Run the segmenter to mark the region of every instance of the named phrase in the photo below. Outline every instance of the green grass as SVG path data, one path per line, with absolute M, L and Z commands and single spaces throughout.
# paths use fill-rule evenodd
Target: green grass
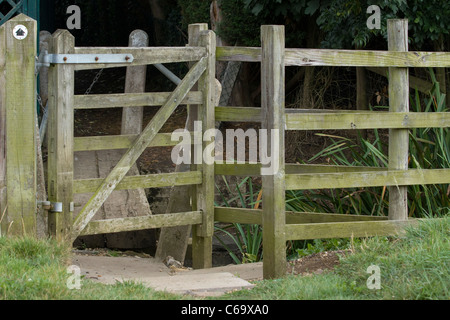
M 24 239 L 0 237 L 0 300 L 158 300 L 181 299 L 181 296 L 155 291 L 140 284 L 129 282 L 119 283 L 108 286 L 81 279 L 81 290 L 67 288 L 67 281 L 72 274 L 67 272 L 67 268 L 70 264 L 70 252 L 69 248 L 49 240 Z
M 309 277 L 289 276 L 276 280 L 267 280 L 258 282 L 256 288 L 249 291 L 240 291 L 226 295 L 223 299 L 260 299 L 264 300 L 323 299 L 396 299 L 416 300 L 431 299 L 450 299 L 450 244 L 448 240 L 450 235 L 450 216 L 440 219 L 431 219 L 420 222 L 418 227 L 412 228 L 407 228 L 406 233 L 403 237 L 386 238 L 386 237 L 373 238 L 362 241 L 353 254 L 341 259 L 341 264 L 332 272 Z M 381 290 L 371 290 L 366 287 L 367 280 L 370 275 L 366 269 L 371 265 L 376 265 L 380 267 Z
M 363 240 L 354 246 L 354 253 L 341 259 L 341 264 L 334 271 L 308 277 L 300 276 L 287 276 L 282 279 L 258 281 L 254 289 L 235 292 L 225 295 L 220 299 L 245 299 L 272 300 L 315 299 L 319 300 L 334 299 L 450 299 L 450 293 L 450 217 L 439 219 L 428 219 L 421 221 L 417 227 L 407 229 L 405 236 L 388 238 L 382 237 Z M 0 299 L 25 300 L 51 299 L 56 300 L 161 300 L 190 299 L 194 297 L 177 295 L 155 291 L 140 284 L 129 282 L 119 283 L 115 285 L 104 285 L 82 279 L 80 290 L 70 290 L 66 285 L 69 275 L 66 270 L 70 260 L 70 251 L 67 247 L 48 240 L 22 239 L 0 237 Z M 371 265 L 380 266 L 381 276 L 381 290 L 369 290 L 365 284 L 369 276 L 366 269 Z

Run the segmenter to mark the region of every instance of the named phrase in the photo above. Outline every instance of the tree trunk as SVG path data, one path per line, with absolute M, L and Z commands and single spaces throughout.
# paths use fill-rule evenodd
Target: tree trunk
M 301 108 L 307 108 L 311 109 L 315 108 L 314 87 L 313 89 L 314 75 L 315 67 L 305 67 L 305 71 L 304 78 L 303 87 L 301 104 Z M 319 45 L 319 38 L 318 36 L 319 30 L 314 17 L 308 17 L 306 22 L 308 27 L 307 28 L 306 48 L 317 48 Z
M 160 0 L 148 0 L 149 2 L 153 18 L 154 33 L 155 45 L 162 45 L 165 34 L 164 26 L 163 24 L 166 18 L 164 11 L 159 4 Z

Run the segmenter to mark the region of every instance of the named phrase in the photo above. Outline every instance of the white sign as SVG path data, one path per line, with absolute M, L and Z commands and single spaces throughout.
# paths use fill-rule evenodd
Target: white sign
M 25 39 L 28 35 L 28 29 L 23 25 L 18 25 L 14 27 L 13 31 L 13 35 L 16 39 L 21 40 Z

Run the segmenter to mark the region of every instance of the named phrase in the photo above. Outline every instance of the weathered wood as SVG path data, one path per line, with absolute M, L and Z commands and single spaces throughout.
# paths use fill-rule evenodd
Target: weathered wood
M 49 67 L 41 66 L 39 72 L 39 94 L 42 100 L 44 107 L 47 103 L 48 97 L 48 73 Z M 39 36 L 39 53 L 43 53 L 46 51 L 50 53 L 53 49 L 52 48 L 52 36 L 50 32 L 46 31 L 40 31 Z
M 166 173 L 145 175 L 129 176 L 124 177 L 114 190 L 136 189 L 143 188 L 154 188 L 169 187 L 183 185 L 191 185 L 200 184 L 202 180 L 201 172 L 194 172 Z M 74 193 L 84 193 L 95 192 L 102 183 L 104 179 L 100 178 L 95 178 L 93 179 L 84 179 L 74 180 L 74 188 L 73 186 Z
M 226 121 L 235 122 L 261 122 L 261 108 L 247 107 L 233 107 L 228 106 L 224 107 L 215 107 L 216 119 L 217 121 L 226 122 Z
M 387 168 L 377 167 L 349 166 L 325 165 L 296 164 L 285 164 L 285 170 L 286 174 L 328 173 L 351 172 L 383 171 Z M 215 174 L 218 175 L 241 176 L 260 176 L 261 164 L 251 164 L 247 163 L 243 164 L 236 164 L 215 164 Z
M 81 70 L 133 66 L 153 64 L 159 64 L 181 62 L 199 61 L 207 53 L 204 47 L 154 47 L 140 48 L 118 47 L 78 47 L 74 49 L 76 54 L 132 54 L 134 59 L 133 62 L 120 64 L 79 64 L 75 65 L 75 70 Z
M 59 64 L 52 66 L 49 70 L 49 101 L 48 105 L 49 111 L 48 138 L 48 197 L 50 202 L 62 202 L 63 206 L 63 212 L 59 213 L 49 212 L 48 219 L 48 228 L 50 235 L 60 241 L 65 241 L 70 240 L 73 214 L 70 204 L 73 200 L 73 163 L 74 159 L 73 152 L 74 117 L 73 110 L 74 80 L 74 69 L 72 65 L 67 65 Z M 53 40 L 52 44 L 54 52 L 58 54 L 73 53 L 75 40 L 73 36 L 66 30 L 57 30 L 53 35 Z
M 389 112 L 409 112 L 409 72 L 408 68 L 389 68 Z M 409 131 L 405 129 L 389 129 L 389 162 L 388 166 L 389 170 L 408 170 L 409 143 Z M 400 183 L 389 188 L 389 218 L 392 220 L 408 220 L 407 190 L 407 186 L 402 186 Z M 404 52 L 408 51 L 408 20 L 399 20 L 388 20 L 388 49 L 393 52 Z
M 110 108 L 125 107 L 158 106 L 163 105 L 171 94 L 171 92 L 161 92 L 157 93 L 136 93 L 114 94 L 84 95 L 76 95 L 74 99 L 75 109 L 89 109 Z M 180 103 L 180 105 L 191 104 L 201 104 L 202 100 L 201 92 L 189 92 L 186 96 Z
M 253 62 L 261 62 L 261 48 L 255 47 L 234 47 L 222 46 L 216 48 L 216 61 L 232 61 Z
M 387 220 L 387 217 L 356 215 L 333 214 L 325 213 L 297 212 L 287 211 L 286 212 L 285 224 L 292 224 L 315 223 L 338 222 L 367 221 Z M 262 209 L 231 208 L 227 207 L 215 207 L 215 220 L 217 221 L 230 223 L 253 224 L 262 224 Z
M 267 144 L 267 154 L 272 154 L 272 163 L 263 165 L 261 170 L 266 170 L 262 176 L 263 236 L 264 263 L 263 268 L 264 279 L 284 276 L 286 271 L 285 211 L 285 187 L 284 180 L 285 174 L 284 137 L 285 119 L 284 114 L 285 100 L 285 62 L 284 47 L 285 41 L 284 26 L 261 26 L 262 55 L 261 60 L 261 96 L 262 100 L 261 107 L 261 127 L 268 130 Z M 275 139 L 269 138 L 275 133 Z
M 300 240 L 317 239 L 338 238 L 359 237 L 382 236 L 392 236 L 400 234 L 403 232 L 405 227 L 417 223 L 417 220 L 401 221 L 374 221 L 352 222 L 339 222 L 310 224 L 292 224 L 286 225 L 286 236 L 287 240 Z
M 102 220 L 91 221 L 81 233 L 80 235 L 88 235 L 112 233 L 116 233 L 120 232 L 142 230 L 158 228 L 197 224 L 202 223 L 202 211 L 190 211 L 192 212 L 173 213 L 171 214 L 145 216 L 121 218 Z
M 36 54 L 37 25 L 36 21 L 22 14 L 21 14 L 5 23 L 4 28 L 5 48 L 6 46 L 4 89 L 5 97 L 4 101 L 6 110 L 5 115 L 6 123 L 6 148 L 7 152 L 6 161 L 6 192 L 7 212 L 3 222 L 8 225 L 8 235 L 17 236 L 23 235 L 36 236 L 36 210 L 37 206 L 36 193 L 36 137 L 35 132 L 36 106 L 35 60 Z M 24 25 L 28 30 L 28 36 L 20 41 L 13 36 L 14 28 L 19 25 Z
M 133 106 L 131 107 L 124 107 L 122 111 L 122 118 L 121 135 L 136 134 L 141 134 L 143 123 L 143 112 L 144 110 L 142 106 Z M 125 85 L 125 93 L 140 93 L 145 92 L 147 66 L 137 66 L 127 67 Z M 129 37 L 129 47 L 147 47 L 149 40 L 148 36 L 143 30 L 134 30 Z
M 400 52 L 378 51 L 354 50 L 316 49 L 309 49 L 287 48 L 285 51 L 285 66 L 339 66 L 362 67 L 450 67 L 450 53 L 446 52 Z M 261 62 L 261 48 L 257 47 L 225 47 L 217 47 L 216 52 L 218 61 L 230 61 Z
M 122 149 L 126 149 L 130 148 L 138 136 L 137 134 L 131 134 L 129 135 L 120 135 L 102 136 L 98 136 L 78 137 L 74 138 L 74 151 L 106 150 Z M 158 133 L 155 137 L 148 145 L 148 147 L 176 146 L 180 141 L 171 141 L 171 133 Z
M 202 58 L 188 73 L 170 96 L 165 104 L 159 110 L 133 144 L 133 145 L 124 155 L 117 165 L 103 182 L 94 195 L 83 208 L 74 222 L 72 238 L 74 238 L 82 231 L 98 209 L 115 188 L 142 153 L 150 142 L 156 135 L 170 116 L 192 87 L 198 80 L 205 70 L 207 65 L 207 58 Z
M 315 49 L 286 49 L 286 66 L 342 66 L 365 67 L 432 67 L 439 66 L 446 67 L 450 66 L 450 53 L 446 52 L 412 52 L 378 51 L 354 50 Z
M 196 167 L 202 172 L 202 184 L 195 187 L 196 192 L 195 209 L 203 212 L 203 220 L 202 224 L 193 226 L 192 233 L 192 263 L 194 268 L 208 268 L 212 267 L 212 239 L 214 232 L 214 197 L 215 193 L 214 164 L 207 161 L 203 160 L 202 164 Z M 215 114 L 216 96 L 215 67 L 216 37 L 214 31 L 200 31 L 198 38 L 198 44 L 205 47 L 207 52 L 207 67 L 198 84 L 199 89 L 203 95 L 203 104 L 198 107 L 198 120 L 202 122 L 202 129 L 203 133 L 209 130 L 215 130 Z M 203 141 L 202 146 L 202 150 L 206 150 L 209 142 Z
M 347 113 L 306 113 L 286 114 L 286 120 L 287 130 L 334 130 L 357 129 L 379 129 L 398 128 L 407 129 L 409 128 L 450 127 L 450 113 L 446 112 L 397 112 L 389 112 L 367 111 L 369 112 Z
M 215 107 L 216 119 L 217 121 L 228 122 L 261 122 L 261 108 L 253 107 L 238 107 L 230 106 L 222 107 Z M 288 120 L 291 118 L 300 117 L 301 114 L 331 114 L 360 113 L 360 111 L 354 110 L 342 110 L 320 109 L 300 109 L 286 108 L 285 113 Z M 292 113 L 294 116 L 290 117 Z
M 395 188 L 398 186 L 417 185 L 436 184 L 447 184 L 450 180 L 450 169 L 412 169 L 408 170 L 392 170 L 364 172 L 328 173 L 318 174 L 320 173 L 310 174 L 286 174 L 286 190 L 292 190 L 323 189 L 349 188 L 362 187 L 391 186 Z
M 172 256 L 177 260 L 183 263 L 185 259 L 188 245 L 188 241 L 191 236 L 192 228 L 190 224 L 183 226 L 169 227 L 161 229 L 155 257 L 161 260 L 165 259 L 168 255 Z M 193 197 L 194 192 L 190 192 L 196 187 L 186 186 L 177 186 L 171 189 L 166 213 L 178 212 L 191 210 L 195 205 L 195 197 Z M 203 103 L 203 99 L 201 95 L 199 101 L 191 101 L 187 107 L 187 117 L 185 125 L 185 129 L 191 132 L 194 130 L 194 122 L 198 117 L 198 112 L 199 104 Z M 199 45 L 199 36 L 200 32 L 208 29 L 208 24 L 194 24 L 188 26 L 188 46 L 194 47 Z M 174 172 L 186 172 L 191 170 L 191 165 L 182 163 L 177 165 Z M 198 90 L 198 86 L 196 83 L 191 90 Z M 198 168 L 193 167 L 192 170 L 196 170 Z

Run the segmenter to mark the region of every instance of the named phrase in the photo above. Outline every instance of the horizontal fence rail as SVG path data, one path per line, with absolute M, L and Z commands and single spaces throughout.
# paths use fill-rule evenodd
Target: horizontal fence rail
M 347 166 L 329 165 L 292 164 L 286 163 L 285 166 L 285 170 L 286 174 L 306 174 L 329 173 L 333 173 L 350 172 L 357 173 L 371 171 L 384 171 L 388 169 L 380 167 Z M 222 163 L 223 164 L 215 163 L 215 174 L 218 175 L 243 176 L 260 176 L 262 167 L 261 163 L 251 164 L 253 163 L 234 163 L 230 164 Z
M 349 50 L 315 49 L 306 49 L 286 48 L 284 52 L 285 54 L 285 66 L 331 66 L 354 67 L 450 67 L 450 53 L 446 52 L 412 52 L 379 51 Z M 253 47 L 217 47 L 216 53 L 218 62 L 219 61 L 261 62 L 261 48 Z
M 202 47 L 131 47 L 118 47 L 114 48 L 108 47 L 75 47 L 75 54 L 133 54 L 133 62 L 116 63 L 112 64 L 103 63 L 81 64 L 76 64 L 74 68 L 76 70 L 82 70 L 108 68 L 119 67 L 123 67 L 143 65 L 156 64 L 172 63 L 197 61 L 206 56 L 206 48 Z
M 126 176 L 116 186 L 115 190 L 135 189 L 146 188 L 154 188 L 169 187 L 185 185 L 194 185 L 202 183 L 202 177 L 201 172 L 193 171 L 192 172 L 166 173 L 134 176 Z M 105 179 L 99 178 L 95 178 L 93 179 L 84 179 L 74 180 L 73 183 L 74 193 L 84 193 L 95 192 Z
M 374 111 L 363 112 L 354 110 L 326 110 L 296 109 L 285 109 L 286 125 L 286 130 L 331 130 L 364 129 L 413 128 L 430 128 L 437 127 L 446 128 L 450 126 L 450 112 L 396 112 Z M 216 107 L 216 120 L 227 122 L 259 122 L 261 118 L 261 112 L 260 108 L 250 107 Z
M 106 150 L 127 149 L 131 147 L 131 146 L 138 136 L 139 135 L 112 135 L 108 136 L 99 136 L 77 137 L 74 138 L 74 151 L 83 151 Z M 172 134 L 170 133 L 158 133 L 155 137 L 148 145 L 148 147 L 156 147 L 175 146 L 180 142 L 171 140 Z M 194 134 L 191 134 L 191 137 L 194 138 Z
M 304 212 L 300 212 L 286 211 L 286 224 L 318 223 L 335 222 L 373 221 L 387 220 L 387 217 L 369 216 L 347 215 L 339 214 Z M 218 221 L 230 223 L 253 224 L 257 224 L 262 225 L 262 209 L 233 208 L 229 207 L 215 207 L 215 220 Z
M 153 93 L 135 93 L 113 94 L 85 95 L 74 95 L 74 109 L 89 109 L 112 108 L 132 107 L 149 106 L 160 106 L 164 104 L 170 96 L 171 92 L 157 92 Z M 194 91 L 193 92 L 189 92 L 180 104 L 182 105 L 193 104 L 202 104 L 202 93 Z
M 364 187 L 389 186 L 423 185 L 432 184 L 447 184 L 450 180 L 450 169 L 410 169 L 406 170 L 399 170 L 360 172 L 333 173 L 299 174 L 286 174 L 286 190 L 326 189 Z
M 286 235 L 286 240 L 300 240 L 321 239 L 338 238 L 359 237 L 382 236 L 390 236 L 400 234 L 404 232 L 405 227 L 418 223 L 417 220 L 394 221 L 390 220 L 388 221 L 366 221 L 344 222 L 337 222 L 313 224 L 294 224 L 286 225 L 285 229 Z
M 201 224 L 203 217 L 203 213 L 200 211 L 191 211 L 189 212 L 173 213 L 169 214 L 145 216 L 99 220 L 92 221 L 88 223 L 85 229 L 79 235 L 88 235 L 112 233 L 159 228 Z

